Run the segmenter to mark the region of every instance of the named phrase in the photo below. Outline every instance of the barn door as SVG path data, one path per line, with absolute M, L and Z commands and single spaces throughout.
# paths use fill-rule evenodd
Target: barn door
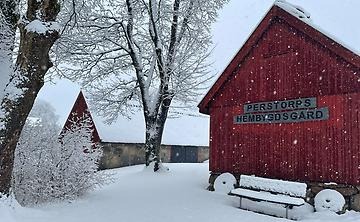
M 198 162 L 198 156 L 197 147 L 191 146 L 172 146 L 171 149 L 171 162 L 176 163 L 194 163 Z
M 186 163 L 197 163 L 198 161 L 198 154 L 197 150 L 198 151 L 197 147 L 190 146 L 186 146 L 185 148 L 184 146 L 185 151 L 185 155 L 186 155 L 185 159 Z

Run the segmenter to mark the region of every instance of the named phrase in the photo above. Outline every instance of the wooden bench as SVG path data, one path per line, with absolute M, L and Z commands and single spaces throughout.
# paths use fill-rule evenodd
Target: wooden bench
M 271 179 L 252 176 L 242 175 L 241 174 L 240 179 L 239 188 L 234 189 L 230 191 L 229 195 L 236 196 L 240 197 L 240 208 L 242 208 L 242 198 L 246 198 L 252 200 L 259 201 L 263 201 L 280 204 L 284 205 L 286 210 L 286 218 L 288 218 L 288 211 L 289 207 L 298 206 L 302 206 L 305 202 L 306 190 L 307 186 L 305 183 L 293 182 L 281 180 Z

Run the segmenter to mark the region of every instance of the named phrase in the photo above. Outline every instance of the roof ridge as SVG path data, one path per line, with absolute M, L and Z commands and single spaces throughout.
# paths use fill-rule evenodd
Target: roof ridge
M 279 7 L 296 17 L 306 22 L 312 22 L 310 13 L 300 6 L 296 5 L 290 3 L 285 0 L 276 0 L 273 4 Z

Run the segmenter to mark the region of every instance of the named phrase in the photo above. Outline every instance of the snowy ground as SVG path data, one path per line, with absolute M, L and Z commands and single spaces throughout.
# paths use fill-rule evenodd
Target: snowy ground
M 6 222 L 80 222 L 105 221 L 148 222 L 169 222 L 199 221 L 214 222 L 253 222 L 265 221 L 270 222 L 287 220 L 283 218 L 278 218 L 238 209 L 238 198 L 218 193 L 206 191 L 208 176 L 208 163 L 201 164 L 168 164 L 171 172 L 155 174 L 143 170 L 143 166 L 135 166 L 109 171 L 114 174 L 114 182 L 94 192 L 79 200 L 72 202 L 40 207 L 35 209 L 23 208 L 17 206 L 9 207 L 0 203 L 0 222 Z M 312 222 L 351 222 L 360 221 L 360 214 L 352 211 L 340 216 L 329 213 L 311 213 L 302 217 L 301 221 Z

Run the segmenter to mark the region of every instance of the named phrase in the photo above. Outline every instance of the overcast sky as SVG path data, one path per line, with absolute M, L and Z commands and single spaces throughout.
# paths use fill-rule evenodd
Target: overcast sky
M 213 70 L 214 73 L 220 74 L 251 33 L 253 31 L 274 2 L 273 0 L 231 0 L 220 13 L 217 23 L 213 25 L 213 40 L 215 48 L 211 59 L 214 63 Z M 288 0 L 288 2 L 299 5 L 311 14 L 312 21 L 315 26 L 319 27 L 332 37 L 360 53 L 360 15 L 359 11 L 360 7 L 360 0 Z M 169 120 L 166 126 L 163 142 L 169 144 L 191 144 L 206 145 L 208 142 L 208 118 L 194 118 L 186 117 L 181 119 Z M 60 122 L 62 125 L 70 111 L 79 91 L 79 87 L 63 79 L 55 85 L 47 83 L 39 94 L 39 98 L 50 102 L 54 107 L 60 117 Z M 140 113 L 130 121 L 124 118 L 119 119 L 116 128 L 111 128 L 104 126 L 98 118 L 97 123 L 100 133 L 105 140 L 119 140 L 125 142 L 143 142 L 143 120 Z

